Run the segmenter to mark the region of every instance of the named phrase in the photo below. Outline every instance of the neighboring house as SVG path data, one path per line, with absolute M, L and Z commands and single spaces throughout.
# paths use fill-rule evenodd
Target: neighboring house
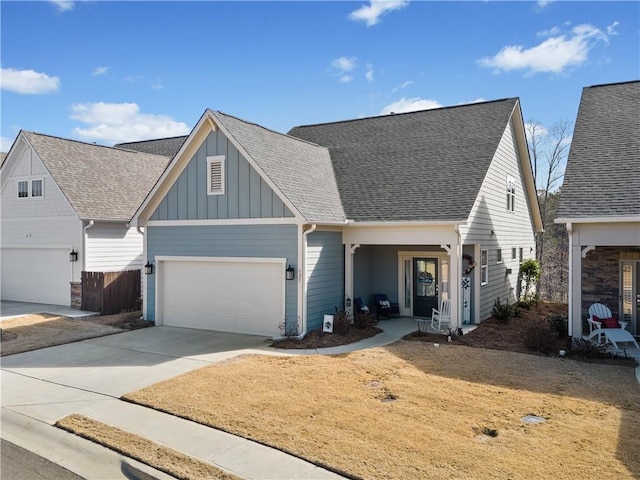
M 72 286 L 77 299 L 81 271 L 118 271 L 140 269 L 142 265 L 143 234 L 128 223 L 169 162 L 169 157 L 74 141 L 21 130 L 0 169 L 1 201 L 0 213 L 1 231 L 1 295 L 4 300 L 70 305 Z M 70 261 L 70 252 L 77 252 L 77 261 Z
M 633 335 L 640 335 L 640 81 L 592 86 L 583 89 L 555 222 L 566 224 L 569 235 L 569 334 L 578 338 L 588 331 L 586 320 L 589 306 L 597 301 L 607 304 L 615 315 L 630 324 L 627 328 Z
M 352 299 L 360 297 L 369 305 L 373 294 L 386 293 L 391 301 L 400 303 L 401 314 L 428 317 L 445 297 L 452 301 L 453 325 L 477 323 L 489 317 L 495 300 L 515 301 L 520 260 L 535 257 L 535 233 L 541 231 L 541 221 L 518 98 L 295 128 L 285 135 L 216 111 L 207 109 L 131 222 L 145 230 L 145 257 L 154 271 L 145 277 L 144 316 L 158 324 L 268 335 L 301 334 L 321 327 L 324 314 L 332 314 L 335 308 L 351 310 Z

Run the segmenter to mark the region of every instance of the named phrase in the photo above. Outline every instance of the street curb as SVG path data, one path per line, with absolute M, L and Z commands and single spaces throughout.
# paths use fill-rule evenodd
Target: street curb
M 138 461 L 117 453 L 109 449 L 45 423 L 12 411 L 3 407 L 0 413 L 0 421 L 2 426 L 1 437 L 10 442 L 55 463 L 88 480 L 96 479 L 161 480 L 175 480 L 175 478 Z

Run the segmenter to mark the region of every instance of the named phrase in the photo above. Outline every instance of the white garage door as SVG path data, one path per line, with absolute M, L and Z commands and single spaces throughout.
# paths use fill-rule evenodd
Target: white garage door
M 285 274 L 284 259 L 200 259 L 196 261 L 174 260 L 159 261 L 158 280 L 157 320 L 159 324 L 192 328 L 271 336 L 281 334 L 278 326 L 284 319 L 284 304 Z
M 70 294 L 71 266 L 69 260 L 69 248 L 44 248 L 40 249 L 8 248 L 1 248 L 1 280 L 0 289 L 2 300 L 9 300 L 70 306 Z

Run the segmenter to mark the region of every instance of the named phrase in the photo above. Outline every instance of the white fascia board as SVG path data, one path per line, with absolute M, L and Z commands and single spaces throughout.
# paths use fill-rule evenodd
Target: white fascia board
M 357 222 L 352 220 L 348 220 L 345 226 L 352 227 L 385 227 L 430 226 L 428 227 L 437 226 L 445 226 L 466 225 L 468 220 L 445 221 L 373 221 Z
M 208 113 L 213 116 L 220 130 L 232 143 L 245 158 L 252 167 L 257 171 L 259 175 L 276 194 L 281 201 L 288 207 L 290 211 L 294 213 L 294 217 L 301 222 L 306 222 L 306 220 L 302 214 L 275 184 L 270 178 L 254 160 L 244 148 L 226 128 L 224 127 L 223 122 L 218 119 L 215 112 L 208 110 Z
M 542 233 L 544 228 L 539 203 L 536 186 L 527 145 L 525 129 L 519 100 L 518 100 L 512 113 L 511 118 L 514 123 L 516 133 L 518 153 L 520 160 L 522 170 L 527 191 L 535 233 Z
M 21 130 L 9 150 L 0 170 L 0 191 L 4 190 L 9 178 L 11 177 L 11 174 L 15 168 L 18 160 L 23 150 L 27 148 L 33 149 L 22 130 Z
M 199 226 L 218 226 L 241 225 L 296 225 L 300 223 L 295 217 L 280 217 L 278 218 L 254 218 L 220 219 L 179 220 L 150 220 L 146 222 L 146 226 L 178 227 Z
M 554 219 L 554 224 L 582 224 L 605 223 L 640 223 L 640 216 L 609 216 L 605 217 L 595 217 L 573 218 L 558 218 Z

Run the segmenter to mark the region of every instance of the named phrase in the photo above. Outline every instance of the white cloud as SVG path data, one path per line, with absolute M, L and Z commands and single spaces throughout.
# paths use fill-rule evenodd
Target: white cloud
M 33 70 L 17 70 L 10 68 L 7 69 L 3 68 L 0 71 L 0 80 L 2 89 L 22 94 L 40 94 L 53 93 L 57 92 L 60 84 L 60 79 L 57 77 L 51 77 L 46 74 L 37 72 Z
M 340 82 L 344 83 L 348 83 L 353 80 L 353 76 L 348 72 L 352 72 L 357 66 L 357 61 L 355 57 L 344 57 L 344 56 L 333 60 L 331 64 L 331 68 L 335 70 L 337 76 Z
M 368 82 L 371 83 L 374 81 L 374 76 L 373 65 L 371 64 L 367 64 L 367 70 L 365 74 L 365 76 Z
M 340 57 L 334 60 L 333 60 L 331 65 L 335 69 L 340 71 L 347 72 L 354 70 L 357 64 L 356 58 L 352 57 L 348 58 L 349 57 Z
M 525 122 L 525 131 L 529 139 L 532 132 L 535 132 L 536 137 L 542 138 L 548 135 L 548 131 L 542 124 L 535 122 L 534 123 L 530 122 Z
M 54 4 L 57 8 L 60 13 L 71 10 L 74 8 L 74 1 L 64 0 L 50 0 L 50 3 Z
M 548 5 L 554 1 L 555 0 L 538 0 L 536 3 L 536 9 L 539 11 L 543 9 Z
M 383 107 L 380 113 L 382 115 L 393 113 L 404 113 L 408 112 L 438 108 L 443 107 L 440 103 L 434 100 L 428 99 L 423 99 L 418 97 L 414 98 L 406 98 L 404 97 L 399 100 Z
M 92 73 L 93 76 L 100 76 L 106 74 L 110 68 L 111 67 L 105 66 L 98 66 L 100 67 L 96 67 Z
M 589 24 L 582 24 L 573 27 L 568 34 L 551 37 L 536 46 L 528 48 L 518 45 L 504 47 L 499 53 L 492 57 L 485 57 L 478 60 L 480 66 L 493 68 L 496 73 L 514 70 L 526 70 L 531 74 L 543 72 L 562 73 L 568 68 L 578 66 L 588 61 L 588 54 L 590 50 L 600 43 L 608 43 L 608 36 L 602 30 Z
M 99 140 L 114 143 L 147 139 L 170 137 L 188 134 L 190 130 L 185 123 L 176 121 L 169 116 L 141 113 L 138 105 L 134 103 L 110 103 L 99 102 L 75 104 L 71 106 L 71 118 L 87 124 L 87 128 L 75 127 L 74 134 L 89 140 Z
M 393 87 L 392 92 L 393 93 L 394 93 L 400 90 L 408 87 L 414 83 L 413 81 L 406 81 L 401 84 L 395 87 Z
M 15 139 L 16 138 L 11 138 L 2 136 L 1 138 L 0 136 L 0 152 L 7 153 L 10 149 Z
M 607 26 L 607 34 L 611 36 L 618 35 L 618 34 L 615 30 L 615 29 L 619 24 L 619 22 L 615 21 L 611 24 L 612 25 Z
M 355 21 L 364 21 L 368 27 L 375 25 L 379 22 L 382 15 L 391 11 L 403 8 L 410 3 L 406 0 L 370 0 L 369 5 L 364 5 L 349 14 L 348 18 Z

